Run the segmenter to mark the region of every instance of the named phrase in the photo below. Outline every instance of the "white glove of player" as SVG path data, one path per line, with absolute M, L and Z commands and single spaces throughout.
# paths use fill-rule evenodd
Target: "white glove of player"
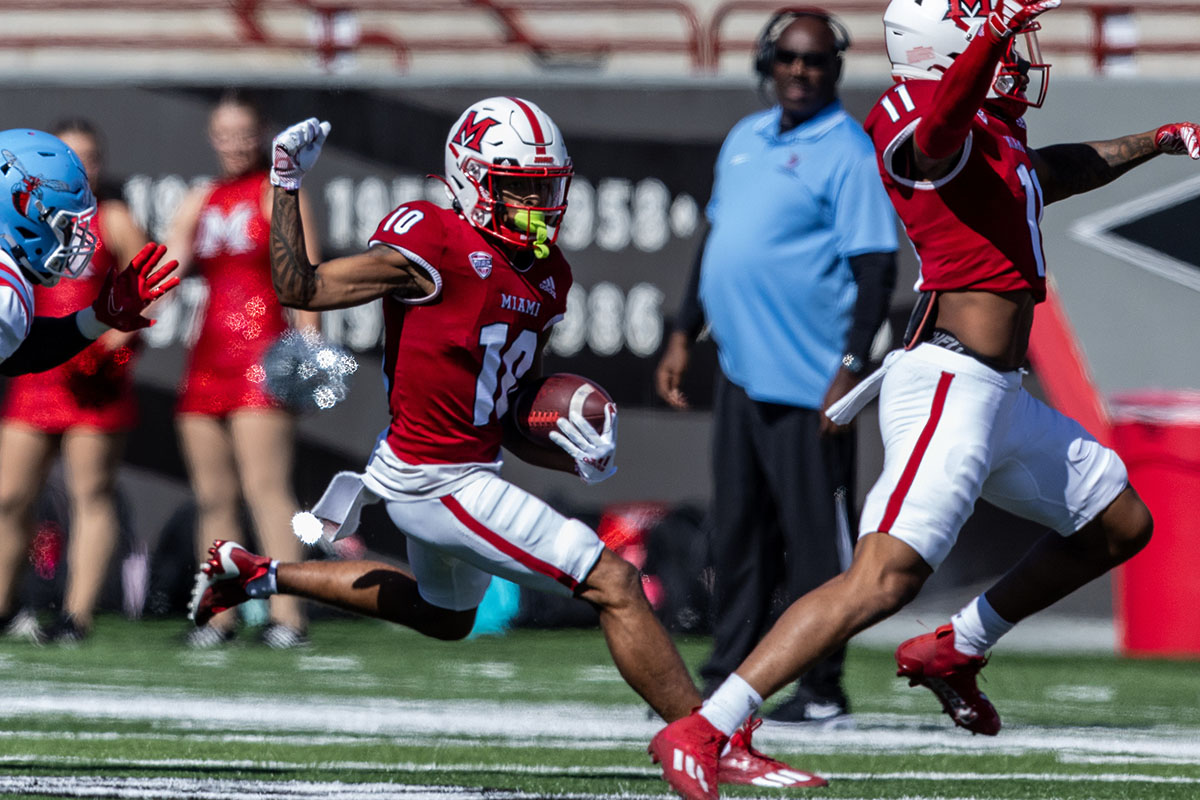
M 310 118 L 287 128 L 275 137 L 272 144 L 272 166 L 270 172 L 270 180 L 273 185 L 289 190 L 299 190 L 304 174 L 315 164 L 323 144 L 331 129 L 331 123 L 319 121 L 315 118 Z
M 560 431 L 550 431 L 549 438 L 575 460 L 576 472 L 586 484 L 597 484 L 616 473 L 615 457 L 617 430 L 617 410 L 615 404 L 609 402 L 605 407 L 605 419 L 602 431 L 598 433 L 580 413 L 572 411 L 569 419 L 559 418 L 556 423 Z

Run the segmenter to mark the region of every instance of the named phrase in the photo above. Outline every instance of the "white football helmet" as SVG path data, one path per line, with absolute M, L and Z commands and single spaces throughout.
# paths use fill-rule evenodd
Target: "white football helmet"
M 540 252 L 541 248 L 555 242 L 566 205 L 566 199 L 573 168 L 560 131 L 548 115 L 532 102 L 514 97 L 494 97 L 476 102 L 465 111 L 451 128 L 445 147 L 446 178 L 454 204 L 470 223 L 503 241 Z
M 992 12 L 992 0 L 903 0 L 891 0 L 884 14 L 885 44 L 894 76 L 899 79 L 939 79 L 976 34 Z M 1048 84 L 1050 65 L 1043 62 L 1036 34 L 1041 25 L 1034 21 L 1012 38 L 1007 52 L 999 65 L 989 97 L 1001 97 L 1034 107 L 1040 107 L 1044 101 Z

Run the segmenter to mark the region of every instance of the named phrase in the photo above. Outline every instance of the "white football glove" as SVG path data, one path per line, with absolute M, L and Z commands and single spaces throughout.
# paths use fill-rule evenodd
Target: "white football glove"
M 615 404 L 609 402 L 605 407 L 605 419 L 602 431 L 597 433 L 590 423 L 578 412 L 572 411 L 567 419 L 560 417 L 557 421 L 558 431 L 549 432 L 549 438 L 575 460 L 576 473 L 587 484 L 599 483 L 616 473 L 615 457 L 617 430 L 617 410 Z
M 273 185 L 289 190 L 298 190 L 305 173 L 313 167 L 320 153 L 321 148 L 331 129 L 331 123 L 319 121 L 315 118 L 310 118 L 285 129 L 275 137 L 272 144 L 272 165 L 270 173 L 270 180 Z

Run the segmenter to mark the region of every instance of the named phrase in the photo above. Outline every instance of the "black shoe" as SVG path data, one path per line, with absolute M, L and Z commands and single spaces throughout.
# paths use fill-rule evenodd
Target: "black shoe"
M 90 635 L 90 630 L 78 624 L 76 618 L 70 614 L 65 614 L 58 617 L 47 632 L 47 641 L 54 644 L 65 645 L 76 645 L 84 641 Z
M 850 721 L 848 700 L 839 688 L 826 694 L 819 694 L 805 686 L 798 686 L 793 697 L 781 704 L 765 715 L 765 719 L 776 722 L 833 724 L 840 725 Z

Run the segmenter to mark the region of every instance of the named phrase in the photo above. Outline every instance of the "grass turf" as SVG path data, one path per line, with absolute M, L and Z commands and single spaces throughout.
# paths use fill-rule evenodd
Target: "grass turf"
M 0 797 L 536 797 L 667 796 L 667 791 L 643 751 L 658 724 L 616 674 L 598 630 L 524 631 L 454 643 L 435 642 L 398 628 L 368 621 L 329 621 L 313 624 L 311 648 L 273 652 L 248 635 L 219 650 L 193 651 L 181 645 L 184 622 L 101 617 L 91 640 L 74 649 L 0 642 Z M 896 678 L 890 651 L 851 647 L 845 680 L 857 723 L 852 730 L 768 725 L 755 736 L 760 749 L 832 778 L 831 787 L 819 790 L 721 789 L 730 797 L 929 798 L 998 798 L 1084 800 L 1200 797 L 1200 669 L 1188 662 L 1132 661 L 1093 656 L 998 653 L 985 672 L 985 690 L 1000 709 L 1006 729 L 992 740 L 955 731 L 928 690 L 909 688 Z M 678 643 L 688 665 L 697 666 L 706 654 L 706 638 L 680 638 Z

